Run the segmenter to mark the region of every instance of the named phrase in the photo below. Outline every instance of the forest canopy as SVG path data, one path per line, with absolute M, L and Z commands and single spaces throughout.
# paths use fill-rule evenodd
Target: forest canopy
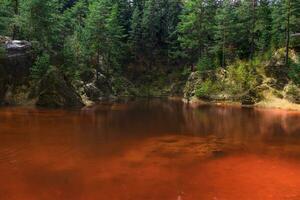
M 10 36 L 14 39 L 22 39 L 31 41 L 38 56 L 37 61 L 59 66 L 69 77 L 75 77 L 78 71 L 92 67 L 107 75 L 125 70 L 129 63 L 138 63 L 150 69 L 158 63 L 169 65 L 194 66 L 200 66 L 200 70 L 204 70 L 227 66 L 238 59 L 247 60 L 252 59 L 257 55 L 263 54 L 282 47 L 289 49 L 292 45 L 297 46 L 297 37 L 289 37 L 300 32 L 300 0 L 295 0 L 0 0 L 0 35 Z M 35 71 L 44 70 L 37 65 Z

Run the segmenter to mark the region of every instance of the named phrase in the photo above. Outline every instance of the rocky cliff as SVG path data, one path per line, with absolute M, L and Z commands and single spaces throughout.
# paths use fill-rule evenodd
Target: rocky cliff
M 16 40 L 12 40 L 8 37 L 0 36 L 0 103 L 5 103 L 5 97 L 9 88 L 19 86 L 25 84 L 28 80 L 30 69 L 33 63 L 33 57 L 31 43 L 26 41 Z
M 30 42 L 18 40 L 12 40 L 8 37 L 0 36 L 0 105 L 34 105 L 44 107 L 82 107 L 83 105 L 82 100 L 74 88 L 59 69 L 53 66 L 49 67 L 48 72 L 42 77 L 40 81 L 32 81 L 30 78 L 30 70 L 35 60 L 32 46 Z

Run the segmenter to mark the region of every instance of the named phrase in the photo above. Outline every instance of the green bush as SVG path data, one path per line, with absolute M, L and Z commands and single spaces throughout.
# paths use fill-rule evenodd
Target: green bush
M 203 71 L 210 70 L 214 69 L 214 64 L 211 58 L 204 56 L 206 57 L 201 57 L 198 61 L 196 67 L 197 71 Z
M 292 63 L 290 66 L 289 76 L 294 83 L 298 85 L 300 85 L 300 62 L 296 63 Z
M 239 61 L 235 64 L 228 67 L 227 72 L 227 87 L 231 93 L 236 94 L 249 90 L 253 88 L 257 85 L 256 75 L 255 68 L 252 64 L 252 66 L 248 63 Z
M 32 80 L 37 81 L 41 79 L 47 72 L 50 66 L 50 56 L 47 54 L 45 53 L 40 56 L 39 56 L 34 64 L 30 69 L 31 73 L 30 75 Z
M 218 89 L 217 85 L 210 80 L 208 80 L 204 82 L 200 85 L 198 87 L 195 92 L 196 97 L 201 98 L 209 98 L 210 95 L 216 93 Z

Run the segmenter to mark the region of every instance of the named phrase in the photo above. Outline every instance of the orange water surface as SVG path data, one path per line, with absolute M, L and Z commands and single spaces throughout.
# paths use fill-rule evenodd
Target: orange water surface
M 269 200 L 300 200 L 300 113 L 291 111 L 212 106 L 191 107 L 179 101 L 155 100 L 142 100 L 120 103 L 104 103 L 80 110 L 48 110 L 44 109 L 4 107 L 0 108 L 0 200 Z

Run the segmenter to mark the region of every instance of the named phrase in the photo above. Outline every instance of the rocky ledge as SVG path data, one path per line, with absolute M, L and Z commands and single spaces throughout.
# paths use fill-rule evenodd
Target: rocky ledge
M 34 58 L 32 52 L 32 47 L 30 42 L 18 40 L 13 40 L 8 37 L 0 36 L 0 102 L 5 103 L 5 96 L 10 86 L 17 86 L 22 85 L 26 83 L 29 76 L 30 71 L 30 67 L 32 66 Z

